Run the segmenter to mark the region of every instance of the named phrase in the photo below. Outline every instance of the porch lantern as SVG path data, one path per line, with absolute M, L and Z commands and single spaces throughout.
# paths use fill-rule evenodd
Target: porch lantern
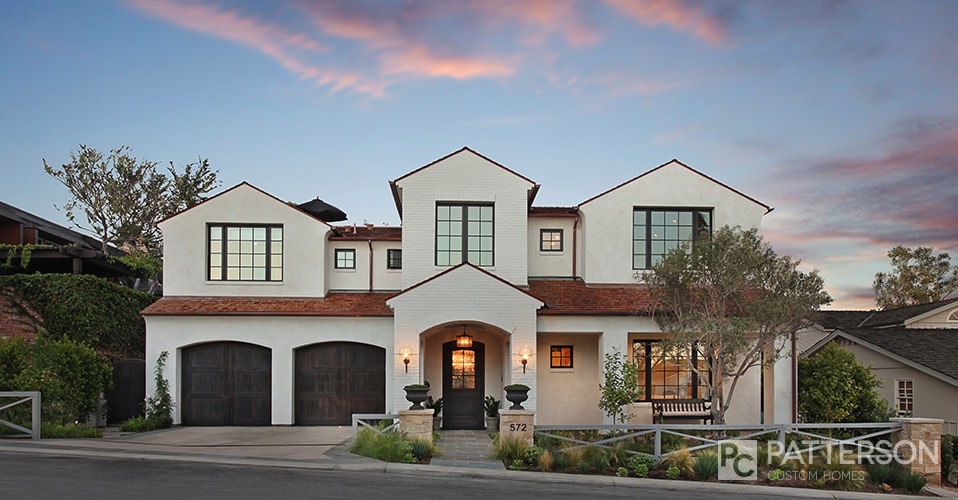
M 526 366 L 532 354 L 532 348 L 528 346 L 523 346 L 519 351 L 520 359 L 523 369 L 523 373 L 526 373 Z
M 465 326 L 463 326 L 463 333 L 456 337 L 456 346 L 459 348 L 471 348 L 473 343 L 473 337 L 469 335 L 465 332 Z
M 403 362 L 405 366 L 405 372 L 408 373 L 408 366 L 410 362 L 410 358 L 412 354 L 412 348 L 406 346 L 401 347 L 399 352 L 403 359 Z

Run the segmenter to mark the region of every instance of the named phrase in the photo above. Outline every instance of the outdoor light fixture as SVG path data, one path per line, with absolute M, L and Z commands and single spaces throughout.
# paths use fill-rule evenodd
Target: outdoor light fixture
M 473 337 L 467 334 L 465 330 L 465 325 L 463 325 L 462 334 L 456 337 L 456 343 L 457 347 L 462 348 L 472 348 L 472 341 Z
M 523 367 L 523 373 L 526 373 L 526 366 L 532 354 L 532 349 L 528 346 L 524 346 L 519 350 L 519 354 L 521 359 L 521 363 Z
M 408 373 L 408 366 L 410 362 L 410 358 L 412 353 L 412 349 L 407 346 L 402 346 L 399 351 L 403 358 L 403 362 L 405 366 L 405 372 Z

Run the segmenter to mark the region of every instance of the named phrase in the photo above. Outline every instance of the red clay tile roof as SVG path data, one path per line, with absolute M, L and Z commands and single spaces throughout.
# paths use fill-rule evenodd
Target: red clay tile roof
M 371 227 L 363 225 L 354 226 L 350 225 L 348 226 L 338 226 L 334 228 L 335 234 L 330 236 L 330 240 L 356 240 L 395 241 L 401 241 L 402 237 L 402 227 L 392 226 Z
M 578 213 L 578 209 L 575 207 L 534 206 L 529 208 L 529 216 L 571 216 Z
M 218 315 L 283 316 L 343 316 L 352 317 L 365 316 L 386 317 L 393 316 L 393 311 L 384 303 L 396 293 L 370 293 L 331 293 L 325 298 L 283 298 L 261 297 L 199 297 L 191 296 L 162 298 L 141 312 L 145 315 L 191 315 L 195 316 Z
M 647 287 L 643 285 L 625 285 L 587 286 L 582 280 L 529 280 L 529 293 L 547 305 L 538 311 L 538 315 L 646 315 L 650 313 L 652 300 Z

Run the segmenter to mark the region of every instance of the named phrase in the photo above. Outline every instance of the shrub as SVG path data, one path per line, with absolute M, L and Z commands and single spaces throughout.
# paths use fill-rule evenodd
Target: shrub
M 633 455 L 629 460 L 628 467 L 637 471 L 639 466 L 644 466 L 647 472 L 656 468 L 657 464 L 656 460 L 652 456 L 644 454 Z
M 610 465 L 616 467 L 625 466 L 628 461 L 627 452 L 628 450 L 627 443 L 623 441 L 618 441 L 612 444 L 611 444 L 607 451 Z
M 958 436 L 945 434 L 941 436 L 941 455 L 940 460 L 942 477 L 947 478 L 951 464 L 958 461 Z
M 813 356 L 800 359 L 798 363 L 798 392 L 799 412 L 805 422 L 872 422 L 887 421 L 891 413 L 888 403 L 880 397 L 878 390 L 882 385 L 881 380 L 873 374 L 871 368 L 858 362 L 852 353 L 830 342 Z
M 81 425 L 69 424 L 41 423 L 41 437 L 45 439 L 67 439 L 90 438 L 100 438 L 104 435 L 102 429 Z
M 524 458 L 528 446 L 526 442 L 517 438 L 499 435 L 493 442 L 492 457 L 510 463 Z
M 836 489 L 845 491 L 856 490 L 861 490 L 864 486 L 864 476 L 860 466 L 856 463 L 854 454 L 843 454 L 841 447 L 831 447 L 830 452 L 828 448 L 822 449 L 817 458 L 818 459 L 812 467 L 818 470 L 822 470 L 826 473 L 828 478 L 827 482 L 832 483 Z
M 545 471 L 550 471 L 554 465 L 555 459 L 554 461 L 555 456 L 548 450 L 544 450 L 539 457 L 539 466 L 540 470 Z
M 365 428 L 360 430 L 350 450 L 353 453 L 373 458 L 387 462 L 393 462 L 410 463 L 415 462 L 411 443 L 403 438 L 398 432 L 388 432 L 380 434 L 371 429 Z
M 435 444 L 432 440 L 422 439 L 410 439 L 410 447 L 413 457 L 418 461 L 422 461 L 429 457 L 433 456 L 437 451 Z
M 885 484 L 892 486 L 897 486 L 899 482 L 898 478 L 899 472 L 898 467 L 890 464 L 885 464 L 873 463 L 865 466 L 866 471 L 873 482 L 878 485 Z
M 516 459 L 509 465 L 509 469 L 512 470 L 525 470 L 528 468 L 524 461 L 521 459 Z
M 562 472 L 572 466 L 573 462 L 572 458 L 569 453 L 560 451 L 553 456 L 553 463 L 556 469 Z M 540 462 L 543 460 L 540 458 Z
M 666 472 L 666 476 L 670 479 L 676 479 L 680 476 L 681 472 L 679 468 L 674 466 L 670 466 L 667 470 Z
M 627 468 L 622 467 L 618 467 L 616 474 L 619 477 L 628 477 L 629 473 Z
M 681 449 L 671 453 L 663 458 L 662 465 L 670 468 L 675 467 L 685 474 L 690 475 L 695 474 L 694 463 L 691 453 L 688 449 Z
M 694 473 L 699 479 L 708 480 L 716 476 L 718 472 L 718 458 L 717 453 L 713 450 L 708 450 L 699 454 L 699 456 L 694 459 Z
M 587 467 L 583 470 L 584 472 L 586 468 L 588 471 L 605 472 L 609 467 L 609 458 L 607 453 L 602 449 L 595 447 L 588 447 L 580 465 L 581 470 L 583 462 Z
M 522 458 L 529 466 L 534 467 L 540 465 L 540 457 L 544 450 L 536 446 L 531 446 L 526 448 Z
M 649 472 L 649 468 L 646 464 L 642 464 L 637 465 L 634 469 L 636 473 L 639 477 L 647 477 L 647 476 Z
M 907 472 L 903 471 L 900 475 L 901 485 L 905 490 L 911 493 L 921 493 L 927 482 L 927 478 L 922 474 L 915 472 Z
M 158 357 L 154 371 L 155 383 L 155 394 L 147 399 L 147 419 L 154 420 L 157 428 L 167 428 L 172 426 L 172 410 L 174 406 L 169 390 L 169 384 L 167 379 L 162 376 L 165 368 L 165 364 L 169 354 L 167 351 L 162 351 Z

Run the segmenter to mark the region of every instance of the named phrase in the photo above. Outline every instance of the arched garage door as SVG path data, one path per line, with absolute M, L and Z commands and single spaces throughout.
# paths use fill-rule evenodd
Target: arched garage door
M 296 408 L 296 425 L 350 425 L 352 413 L 385 413 L 385 349 L 371 345 L 343 342 L 332 342 L 306 346 L 296 350 L 295 386 Z
M 271 351 L 267 348 L 251 344 L 235 342 L 218 342 L 198 345 L 182 349 L 182 425 L 244 426 L 271 425 Z

